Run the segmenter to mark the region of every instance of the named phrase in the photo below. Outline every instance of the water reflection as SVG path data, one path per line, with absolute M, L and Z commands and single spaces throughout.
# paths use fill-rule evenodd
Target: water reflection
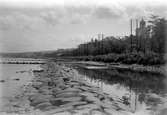
M 167 108 L 167 92 L 165 89 L 165 85 L 164 81 L 165 77 L 164 75 L 145 73 L 136 73 L 128 71 L 108 70 L 90 70 L 81 68 L 77 68 L 78 71 L 82 76 L 85 80 L 94 85 L 100 87 L 102 91 L 111 95 L 114 99 L 118 101 L 130 111 L 134 113 L 138 113 L 144 115 L 156 115 L 161 114 L 159 112 L 164 109 Z

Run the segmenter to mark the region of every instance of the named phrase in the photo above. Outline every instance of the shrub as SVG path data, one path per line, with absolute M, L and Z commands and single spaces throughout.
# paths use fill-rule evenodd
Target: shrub
M 107 62 L 105 63 L 117 62 L 125 64 L 136 64 L 149 65 L 153 65 L 164 64 L 165 62 L 165 60 L 161 58 L 160 57 L 159 55 L 153 52 L 150 52 L 145 54 L 142 52 L 133 52 L 131 53 L 115 54 L 114 53 L 110 54 L 103 55 L 91 56 L 81 56 L 76 58 L 77 60 L 92 61 Z

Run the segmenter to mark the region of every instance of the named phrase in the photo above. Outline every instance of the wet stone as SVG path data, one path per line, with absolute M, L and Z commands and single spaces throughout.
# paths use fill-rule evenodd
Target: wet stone
M 57 92 L 57 94 L 62 93 L 69 93 L 67 92 L 77 93 L 81 91 L 80 89 L 68 88 L 64 89 L 66 90 L 61 90 Z
M 68 103 L 69 103 L 69 101 L 59 100 L 53 100 L 51 101 L 52 105 L 56 106 L 60 106 L 65 104 Z
M 32 106 L 34 106 L 43 102 L 49 102 L 49 100 L 51 97 L 51 95 L 46 95 L 38 94 L 36 95 L 31 97 L 30 100 L 31 103 L 29 104 Z
M 21 79 L 17 78 L 16 79 L 12 79 L 18 81 Z
M 67 106 L 69 107 L 59 107 L 52 110 L 46 112 L 46 115 L 58 115 L 56 114 L 62 112 L 67 111 L 73 109 L 73 107 L 71 106 Z
M 70 102 L 66 104 L 61 105 L 60 107 L 64 107 L 73 106 L 81 106 L 87 104 L 87 102 L 82 101 L 78 101 L 76 102 Z
M 35 89 L 39 89 L 41 87 L 42 83 L 43 82 L 33 82 L 32 87 L 37 88 Z
M 41 89 L 40 88 L 39 93 L 46 95 L 51 95 L 52 93 L 52 91 L 48 89 Z
M 94 110 L 93 110 L 89 113 L 92 115 L 104 115 L 104 113 L 100 111 Z M 112 115 L 112 114 L 111 113 L 111 115 Z
M 36 109 L 45 110 L 47 110 L 45 109 L 49 107 L 53 105 L 49 102 L 44 102 L 42 103 L 37 104 L 34 108 Z
M 73 97 L 77 96 L 77 93 L 71 92 L 64 92 L 66 93 L 61 93 L 56 95 L 56 97 Z
M 75 108 L 80 109 L 86 109 L 84 108 L 93 109 L 99 109 L 100 107 L 98 105 L 94 104 L 88 104 L 86 105 L 78 106 Z
M 2 83 L 6 81 L 4 80 L 0 80 L 1 83 L 2 81 Z
M 79 97 L 70 97 L 66 98 L 62 98 L 63 101 L 67 101 L 72 102 L 79 101 L 83 98 Z
M 63 78 L 64 82 L 66 82 L 70 81 L 70 78 L 66 77 L 67 78 Z

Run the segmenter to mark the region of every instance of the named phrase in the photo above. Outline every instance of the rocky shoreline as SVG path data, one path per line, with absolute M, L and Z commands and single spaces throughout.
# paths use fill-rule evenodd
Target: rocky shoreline
M 73 62 L 73 64 L 75 64 L 86 69 L 111 69 L 124 70 L 136 72 L 143 72 L 152 73 L 161 74 L 165 74 L 167 72 L 166 67 L 166 65 L 149 66 L 136 64 L 128 64 L 112 63 L 105 63 L 101 62 L 87 61 L 80 61 L 76 62 Z
M 30 84 L 24 86 L 22 95 L 18 96 L 17 95 L 17 100 L 27 100 L 26 105 L 23 104 L 22 106 L 17 108 L 24 108 L 21 112 L 20 109 L 19 110 L 14 112 L 21 114 L 29 114 L 33 115 L 37 112 L 43 115 L 77 115 L 113 115 L 117 114 L 121 115 L 125 115 L 129 113 L 121 104 L 117 102 L 107 94 L 102 92 L 100 88 L 92 86 L 84 81 L 82 78 L 78 77 L 75 70 L 62 64 L 52 63 L 54 62 L 50 62 L 40 66 L 43 69 L 34 71 L 35 78 L 34 78 Z M 15 107 L 17 107 L 16 104 Z

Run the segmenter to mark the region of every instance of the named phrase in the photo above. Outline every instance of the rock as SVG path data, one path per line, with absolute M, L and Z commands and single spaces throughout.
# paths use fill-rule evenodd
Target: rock
M 103 112 L 95 110 L 93 110 L 89 113 L 92 115 L 105 115 Z M 111 113 L 110 115 L 112 115 Z
M 108 109 L 104 109 L 105 114 L 108 115 L 131 115 L 132 113 L 124 111 L 118 111 L 112 108 Z
M 99 99 L 92 94 L 93 93 L 83 92 L 85 93 L 81 93 L 81 95 L 85 96 L 87 101 L 90 101 L 94 103 L 101 103 Z
M 66 104 L 61 105 L 60 107 L 64 107 L 73 106 L 81 106 L 87 104 L 87 102 L 82 101 L 78 101 L 76 102 L 70 102 Z
M 52 91 L 48 89 L 41 89 L 40 88 L 39 93 L 46 95 L 52 95 Z
M 5 82 L 5 80 L 0 80 L 0 82 Z
M 81 91 L 80 89 L 68 88 L 64 89 L 66 90 L 61 90 L 56 92 L 57 94 L 66 93 L 72 92 L 73 93 L 77 93 Z
M 42 102 L 44 103 L 40 103 L 35 106 L 35 109 L 46 110 L 46 108 L 49 109 L 47 108 L 52 106 L 53 105 L 49 102 Z
M 63 98 L 58 98 L 60 99 L 51 99 L 50 102 L 52 105 L 57 106 L 58 106 L 68 103 L 70 101 L 65 101 L 61 99 Z
M 38 99 L 33 101 L 29 104 L 32 106 L 35 106 L 41 103 L 45 102 L 49 102 L 49 99 Z
M 53 88 L 51 89 L 53 93 L 53 94 L 57 94 L 58 92 L 63 91 L 58 87 Z
M 73 92 L 63 92 L 65 93 L 56 94 L 56 97 L 73 97 L 77 96 L 77 93 Z
M 38 94 L 38 90 L 34 89 L 36 88 L 31 87 L 27 87 L 24 92 L 24 95 L 31 97 L 32 96 Z
M 21 79 L 17 78 L 16 79 L 12 79 L 18 81 Z
M 63 78 L 64 82 L 66 82 L 70 81 L 70 78 L 66 78 L 68 77 L 64 78 L 66 77 Z
M 103 100 L 102 106 L 105 108 L 112 108 L 113 106 L 110 100 L 108 99 L 104 99 L 106 100 Z
M 71 113 L 66 111 L 62 112 L 60 112 L 52 115 L 71 115 Z
M 43 77 L 39 76 L 41 77 L 37 80 L 36 79 L 37 82 L 48 83 L 50 80 L 51 82 L 51 79 L 45 76 Z
M 38 89 L 42 86 L 42 82 L 40 82 L 36 81 L 38 82 L 33 82 L 32 87 L 33 87 L 37 89 Z
M 46 95 L 38 94 L 36 95 L 35 95 L 30 98 L 30 103 L 31 101 L 30 105 L 32 106 L 36 106 L 38 104 L 45 102 L 49 102 L 49 100 L 51 97 L 51 95 Z
M 59 108 L 61 107 L 59 107 L 49 111 L 45 112 L 46 114 L 47 115 L 54 115 L 52 114 L 58 115 L 56 114 L 62 112 L 67 111 L 73 109 L 73 107 L 71 106 L 66 107 L 68 106 L 64 107 Z
M 75 108 L 80 109 L 85 109 L 86 108 L 91 110 L 92 109 L 99 109 L 100 107 L 98 105 L 94 104 L 88 104 L 86 105 L 78 106 Z
M 48 86 L 55 86 L 56 84 L 52 81 L 48 81 Z
M 44 72 L 44 70 L 42 69 L 40 70 L 33 70 L 34 74 L 36 72 Z
M 63 101 L 66 101 L 73 102 L 79 101 L 83 98 L 80 97 L 70 97 L 66 98 L 62 98 Z

